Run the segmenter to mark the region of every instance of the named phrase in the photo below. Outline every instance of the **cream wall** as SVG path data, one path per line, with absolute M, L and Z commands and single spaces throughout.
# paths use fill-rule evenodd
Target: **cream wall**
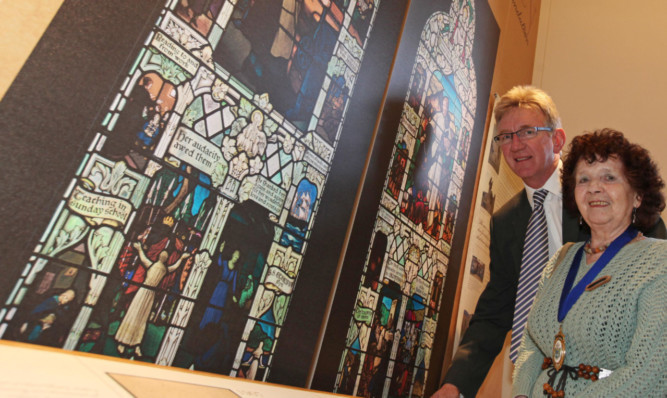
M 542 0 L 533 78 L 533 83 L 551 94 L 558 106 L 569 141 L 583 131 L 604 127 L 612 127 L 625 133 L 629 139 L 647 148 L 660 168 L 663 178 L 667 179 L 667 124 L 664 119 L 667 112 L 667 26 L 664 21 L 667 14 L 667 2 L 660 0 L 644 0 L 633 2 L 622 0 Z
M 63 0 L 27 0 L 23 1 L 7 0 L 0 0 L 0 20 L 4 28 L 0 31 L 0 99 L 1 99 L 37 43 L 60 6 Z

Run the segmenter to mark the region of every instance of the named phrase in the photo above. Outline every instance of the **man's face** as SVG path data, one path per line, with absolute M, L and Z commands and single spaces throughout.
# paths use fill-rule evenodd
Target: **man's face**
M 556 129 L 552 132 L 540 132 L 537 137 L 522 142 L 515 134 L 512 138 L 512 143 L 500 146 L 507 163 L 514 173 L 520 177 L 527 185 L 533 188 L 541 188 L 556 168 L 559 160 L 559 153 L 565 142 L 565 135 L 563 129 Z M 513 108 L 505 114 L 498 124 L 496 134 L 514 132 L 524 127 L 546 127 L 545 117 L 540 111 L 522 108 Z

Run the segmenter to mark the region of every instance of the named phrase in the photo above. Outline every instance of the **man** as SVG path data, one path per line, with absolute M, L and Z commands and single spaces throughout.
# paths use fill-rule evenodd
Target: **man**
M 503 346 L 506 335 L 512 328 L 525 236 L 532 210 L 534 193 L 542 188 L 548 191 L 543 203 L 547 226 L 549 257 L 553 256 L 564 242 L 587 240 L 586 232 L 580 230 L 578 221 L 564 212 L 560 184 L 561 152 L 566 140 L 558 112 L 552 99 L 542 90 L 529 86 L 516 86 L 500 98 L 494 112 L 496 122 L 494 144 L 499 146 L 510 169 L 523 180 L 525 188 L 511 199 L 492 216 L 490 236 L 490 280 L 480 297 L 473 317 L 456 353 L 445 378 L 445 384 L 435 393 L 434 398 L 458 398 L 461 394 L 467 398 L 475 397 L 491 365 Z M 664 224 L 661 219 L 649 234 L 664 239 L 666 234 Z

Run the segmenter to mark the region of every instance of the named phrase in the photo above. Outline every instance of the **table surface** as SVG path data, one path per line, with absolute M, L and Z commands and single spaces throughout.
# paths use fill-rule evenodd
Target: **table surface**
M 177 368 L 173 368 L 127 360 L 8 341 L 0 341 L 0 396 L 4 398 L 22 398 L 107 397 L 140 398 L 157 396 L 166 398 L 175 397 L 206 398 L 210 397 L 237 398 L 294 398 L 317 397 L 321 398 L 344 397 L 341 395 L 217 375 Z

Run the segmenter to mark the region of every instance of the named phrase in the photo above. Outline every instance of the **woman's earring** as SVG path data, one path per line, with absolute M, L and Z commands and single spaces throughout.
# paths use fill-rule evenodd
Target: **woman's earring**
M 635 224 L 636 223 L 636 219 L 637 207 L 633 207 L 632 218 L 632 224 Z
M 580 214 L 579 220 L 579 224 L 580 226 L 583 225 L 583 218 Z

